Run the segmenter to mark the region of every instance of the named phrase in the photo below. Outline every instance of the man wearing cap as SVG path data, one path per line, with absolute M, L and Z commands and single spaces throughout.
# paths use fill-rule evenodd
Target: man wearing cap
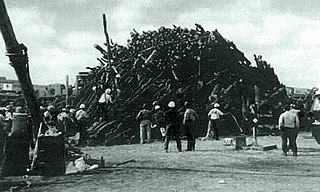
M 86 132 L 87 120 L 89 117 L 89 116 L 85 110 L 86 107 L 85 104 L 81 104 L 79 108 L 81 108 L 76 112 L 76 116 L 75 116 L 79 126 L 80 132 L 79 144 L 81 145 L 85 145 L 85 142 L 87 134 Z
M 146 143 L 145 142 L 146 139 L 148 144 L 149 143 L 151 142 L 151 122 L 152 118 L 151 111 L 147 110 L 146 108 L 146 104 L 144 104 L 141 111 L 140 110 L 137 116 L 136 115 L 136 120 L 140 122 L 140 143 L 142 144 Z M 147 136 L 147 140 L 146 138 Z
M 295 106 L 291 105 L 289 110 L 289 107 L 286 107 L 286 111 L 281 114 L 279 118 L 279 129 L 281 130 L 282 134 L 281 133 L 282 145 L 283 155 L 287 156 L 287 152 L 291 149 L 293 153 L 293 156 L 297 156 L 297 148 L 296 139 L 298 135 L 298 130 L 300 126 L 298 114 L 294 111 L 294 107 Z M 287 145 L 288 139 L 289 141 L 289 148 Z
M 177 144 L 177 148 L 180 153 L 182 151 L 179 129 L 179 123 L 180 125 L 179 118 L 180 120 L 179 114 L 176 109 L 175 106 L 175 102 L 171 101 L 170 101 L 168 105 L 169 109 L 165 114 L 166 126 L 166 131 L 164 147 L 165 151 L 168 152 L 169 144 L 169 140 L 171 136 L 174 136 Z
M 191 104 L 189 102 L 185 102 L 184 105 L 186 108 L 186 110 L 184 114 L 183 123 L 185 127 L 185 133 L 187 137 L 187 151 L 194 151 L 195 149 L 195 141 L 196 143 L 195 137 L 195 133 L 194 128 L 195 130 L 195 125 L 194 123 L 199 117 L 195 110 L 191 108 Z
M 215 103 L 214 106 L 214 108 L 209 111 L 208 115 L 210 126 L 208 127 L 210 127 L 207 132 L 207 133 L 206 137 L 207 139 L 212 132 L 213 129 L 213 133 L 215 140 L 219 140 L 219 124 L 220 116 L 224 115 L 223 114 L 219 109 L 220 105 L 217 103 Z

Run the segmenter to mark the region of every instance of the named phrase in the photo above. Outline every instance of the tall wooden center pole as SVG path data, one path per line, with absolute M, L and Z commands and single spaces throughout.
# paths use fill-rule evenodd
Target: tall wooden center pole
M 34 138 L 37 134 L 38 128 L 42 119 L 40 112 L 39 104 L 35 94 L 29 73 L 27 49 L 23 44 L 19 44 L 15 36 L 5 5 L 4 0 L 0 0 L 0 29 L 5 43 L 7 54 L 6 54 L 9 58 L 10 64 L 14 69 L 20 83 L 25 100 L 33 122 L 33 127 Z

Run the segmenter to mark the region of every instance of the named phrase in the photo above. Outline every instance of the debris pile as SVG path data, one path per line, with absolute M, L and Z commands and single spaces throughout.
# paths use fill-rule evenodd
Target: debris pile
M 100 65 L 90 69 L 89 73 L 82 80 L 83 85 L 80 93 L 76 99 L 77 106 L 84 102 L 88 108 L 88 112 L 93 119 L 89 131 L 92 144 L 125 144 L 138 141 L 139 129 L 135 118 L 144 103 L 148 104 L 150 109 L 154 100 L 158 102 L 165 111 L 168 102 L 172 100 L 176 101 L 178 109 L 182 110 L 184 101 L 190 101 L 200 115 L 199 134 L 204 133 L 207 126 L 206 107 L 210 102 L 219 102 L 223 111 L 233 113 L 239 123 L 248 116 L 248 108 L 251 103 L 261 104 L 261 110 L 272 111 L 279 101 L 287 100 L 284 87 L 279 81 L 272 67 L 262 60 L 261 56 L 255 56 L 257 67 L 251 65 L 250 61 L 239 51 L 234 43 L 226 39 L 217 31 L 205 31 L 201 25 L 197 24 L 195 29 L 190 29 L 173 26 L 173 28 L 160 27 L 158 30 L 138 32 L 134 30 L 130 33 L 131 37 L 126 47 L 115 43 L 109 43 L 109 38 L 106 32 L 107 41 L 103 46 L 95 45 L 96 49 L 100 51 L 102 55 L 98 60 Z M 111 95 L 114 102 L 108 109 L 108 115 L 104 118 L 100 118 L 98 107 L 98 100 L 106 88 L 112 89 Z

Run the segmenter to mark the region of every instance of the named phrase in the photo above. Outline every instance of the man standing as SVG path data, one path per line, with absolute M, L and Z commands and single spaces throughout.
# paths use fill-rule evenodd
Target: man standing
M 140 143 L 142 144 L 146 143 L 145 142 L 147 136 L 147 143 L 150 143 L 151 141 L 151 120 L 152 118 L 151 111 L 147 110 L 146 107 L 146 103 L 145 105 L 144 103 L 143 108 L 138 114 L 136 118 L 137 121 L 140 121 Z
M 89 117 L 89 116 L 85 110 L 86 107 L 85 104 L 81 104 L 79 108 L 81 108 L 76 112 L 76 116 L 75 116 L 79 126 L 80 130 L 79 146 L 80 145 L 85 145 L 86 143 L 87 133 L 87 120 Z
M 165 151 L 168 152 L 169 142 L 170 137 L 173 136 L 175 137 L 177 145 L 178 151 L 181 152 L 182 150 L 180 137 L 179 132 L 179 114 L 176 109 L 175 106 L 175 102 L 171 101 L 170 101 L 168 105 L 169 109 L 165 114 L 166 124 L 166 131 L 164 147 Z
M 154 110 L 153 119 L 153 123 L 154 121 L 155 126 L 151 128 L 153 128 L 158 127 L 160 130 L 161 135 L 163 139 L 164 142 L 165 134 L 165 113 L 161 110 L 159 105 L 155 105 Z
M 300 126 L 299 119 L 297 114 L 294 110 L 292 105 L 291 104 L 290 109 L 286 106 L 286 111 L 281 114 L 279 118 L 279 128 L 282 132 L 281 136 L 282 140 L 282 145 L 283 155 L 287 156 L 287 152 L 291 149 L 293 153 L 293 156 L 297 156 L 297 148 L 296 139 L 298 135 L 298 130 Z M 287 146 L 287 142 L 289 139 L 289 147 Z
M 212 132 L 213 129 L 213 133 L 215 140 L 219 140 L 219 128 L 220 116 L 224 115 L 223 114 L 219 109 L 220 105 L 217 103 L 215 103 L 214 106 L 214 108 L 209 111 L 208 115 L 210 123 L 210 129 L 208 129 L 207 136 L 205 137 L 209 137 L 209 136 Z
M 183 123 L 185 127 L 185 133 L 187 137 L 187 151 L 194 151 L 195 149 L 195 141 L 196 143 L 195 137 L 195 133 L 194 128 L 195 130 L 195 126 L 194 122 L 198 119 L 199 119 L 198 115 L 195 110 L 191 108 L 191 104 L 189 102 L 185 102 L 184 104 L 186 108 L 186 110 L 184 114 Z

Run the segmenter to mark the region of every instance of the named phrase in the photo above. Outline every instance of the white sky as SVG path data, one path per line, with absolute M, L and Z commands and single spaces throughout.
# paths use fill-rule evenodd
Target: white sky
M 200 0 L 196 1 L 188 0 L 55 0 L 17 0 L 13 1 L 5 0 L 7 7 L 18 41 L 28 46 L 32 80 L 34 84 L 64 83 L 66 75 L 69 75 L 73 84 L 76 74 L 81 71 L 85 71 L 85 67 L 98 65 L 96 58 L 101 55 L 93 48 L 93 44 L 103 44 L 104 40 L 102 25 L 102 14 L 107 13 L 108 27 L 110 35 L 114 42 L 125 45 L 130 33 L 134 27 L 138 31 L 157 29 L 161 26 L 172 27 L 173 24 L 181 27 L 194 28 L 194 23 L 199 23 L 207 30 L 211 31 L 216 29 L 226 38 L 234 42 L 240 51 L 244 52 L 245 56 L 254 64 L 253 54 L 261 54 L 266 61 L 273 67 L 281 82 L 288 86 L 292 86 L 305 88 L 320 87 L 319 77 L 320 71 L 320 8 L 318 0 L 306 0 L 302 1 L 288 0 Z M 8 58 L 6 58 L 4 44 L 1 39 L 0 48 L 0 76 L 5 76 L 10 79 L 16 79 L 14 71 L 8 64 Z

